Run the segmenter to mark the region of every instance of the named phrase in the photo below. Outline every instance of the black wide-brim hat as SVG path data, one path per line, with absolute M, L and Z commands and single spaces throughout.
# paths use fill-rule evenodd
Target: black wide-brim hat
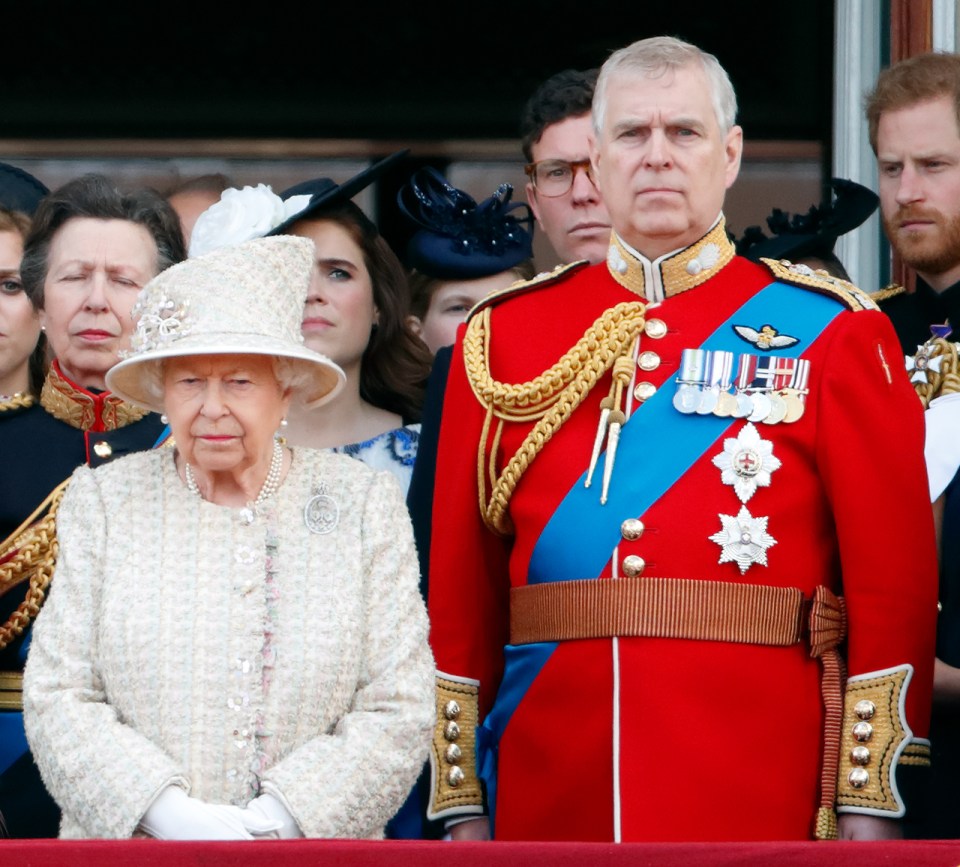
M 33 215 L 41 199 L 49 193 L 49 189 L 36 178 L 27 172 L 17 167 L 0 161 L 0 207 L 13 211 L 19 211 L 29 216 Z
M 766 221 L 772 235 L 766 236 L 759 226 L 748 227 L 736 244 L 737 253 L 757 262 L 760 258 L 781 259 L 799 259 L 810 256 L 827 257 L 831 255 L 838 238 L 863 224 L 877 209 L 880 199 L 873 191 L 851 180 L 832 178 L 831 185 L 834 197 L 819 206 L 814 206 L 805 214 L 792 215 L 775 208 Z
M 296 196 L 310 196 L 305 206 L 270 231 L 267 235 L 277 235 L 284 234 L 298 221 L 309 218 L 322 209 L 347 202 L 398 163 L 409 153 L 409 149 L 402 149 L 380 160 L 362 171 L 342 184 L 338 184 L 329 178 L 318 178 L 298 183 L 280 193 L 280 198 L 286 201 Z

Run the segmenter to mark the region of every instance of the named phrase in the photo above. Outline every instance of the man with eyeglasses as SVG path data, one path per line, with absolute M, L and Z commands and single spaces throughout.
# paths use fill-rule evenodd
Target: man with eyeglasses
M 522 150 L 527 163 L 525 170 L 529 180 L 526 186 L 527 200 L 541 228 L 547 236 L 561 263 L 569 263 L 584 259 L 594 264 L 605 258 L 610 236 L 610 221 L 600 193 L 590 175 L 589 144 L 591 129 L 590 110 L 598 69 L 586 71 L 566 70 L 546 79 L 528 100 L 521 118 Z
M 614 227 L 603 263 L 572 265 L 492 296 L 475 307 L 453 351 L 440 428 L 430 552 L 429 607 L 438 692 L 429 816 L 447 823 L 454 838 L 617 841 L 862 839 L 898 836 L 905 773 L 927 760 L 936 606 L 936 551 L 923 462 L 923 418 L 889 321 L 860 289 L 802 265 L 738 258 L 724 226 L 723 201 L 739 170 L 743 142 L 732 84 L 716 58 L 681 40 L 657 36 L 614 52 L 601 69 L 593 103 L 592 166 Z

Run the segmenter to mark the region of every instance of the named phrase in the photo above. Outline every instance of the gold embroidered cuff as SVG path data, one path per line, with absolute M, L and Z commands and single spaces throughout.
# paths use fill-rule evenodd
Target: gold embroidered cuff
M 908 745 L 917 747 L 908 755 L 919 755 L 923 744 L 911 744 L 912 734 L 905 719 L 904 706 L 906 691 L 913 672 L 912 666 L 906 665 L 886 670 L 852 677 L 847 682 L 841 742 L 837 794 L 838 811 L 864 813 L 893 818 L 903 816 L 905 808 L 896 784 L 895 769 L 907 752 Z
M 479 712 L 478 705 L 479 682 L 438 672 L 436 679 L 436 722 L 430 759 L 431 767 L 431 800 L 426 813 L 431 820 L 466 814 L 483 814 L 483 796 L 476 765 L 476 730 Z

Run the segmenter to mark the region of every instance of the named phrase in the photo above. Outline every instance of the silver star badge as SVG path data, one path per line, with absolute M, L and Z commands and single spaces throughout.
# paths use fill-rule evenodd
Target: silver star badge
M 925 344 L 918 346 L 915 356 L 905 356 L 906 369 L 910 375 L 910 382 L 916 382 L 929 383 L 931 379 L 931 372 L 939 374 L 943 359 L 942 355 L 933 355 L 935 347 Z
M 712 459 L 713 464 L 722 471 L 721 482 L 732 486 L 741 502 L 746 503 L 756 491 L 758 486 L 767 487 L 771 482 L 771 473 L 780 468 L 782 462 L 773 455 L 773 444 L 761 438 L 755 426 L 749 422 L 740 430 L 737 437 L 724 438 L 724 450 Z
M 719 514 L 724 529 L 708 537 L 723 549 L 718 563 L 735 562 L 743 575 L 755 563 L 767 566 L 766 550 L 776 544 L 776 540 L 766 532 L 768 517 L 753 518 L 744 505 L 736 517 Z

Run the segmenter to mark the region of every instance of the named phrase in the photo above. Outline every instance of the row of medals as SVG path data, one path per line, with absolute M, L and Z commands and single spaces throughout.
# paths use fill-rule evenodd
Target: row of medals
M 807 389 L 791 386 L 779 387 L 758 385 L 755 380 L 741 384 L 751 366 L 756 367 L 758 356 L 741 354 L 737 377 L 732 381 L 728 374 L 720 374 L 720 381 L 713 381 L 702 373 L 695 376 L 690 375 L 691 370 L 706 371 L 722 369 L 725 363 L 728 370 L 732 365 L 732 352 L 701 350 L 685 350 L 673 403 L 674 407 L 681 413 L 745 419 L 754 423 L 775 424 L 796 422 L 804 415 Z M 789 364 L 791 377 L 805 384 L 809 369 L 809 362 L 804 359 L 787 359 L 782 363 Z M 763 362 L 775 361 L 773 357 L 764 357 Z M 690 356 L 696 352 L 695 359 Z

